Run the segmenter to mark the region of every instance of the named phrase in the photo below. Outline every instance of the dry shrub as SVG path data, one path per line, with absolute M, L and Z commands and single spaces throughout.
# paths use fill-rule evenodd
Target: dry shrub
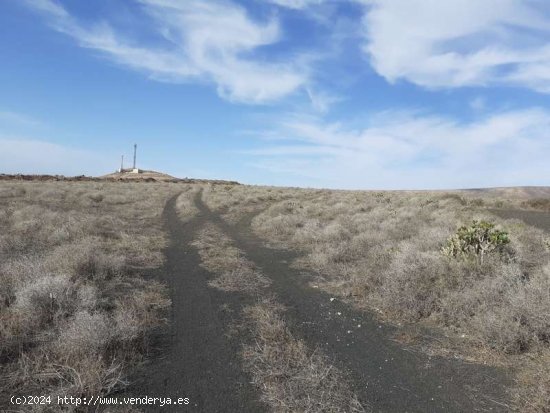
M 534 354 L 523 361 L 523 365 L 516 379 L 516 385 L 513 390 L 512 395 L 518 410 L 524 413 L 550 413 L 550 350 L 546 349 L 538 354 Z
M 26 193 L 26 189 L 20 186 L 16 185 L 14 186 L 6 186 L 0 187 L 0 198 L 11 198 L 20 197 L 24 196 Z
M 34 257 L 30 256 L 25 259 L 13 259 L 0 264 L 0 279 L 2 282 L 2 287 L 0 290 L 0 311 L 12 304 L 15 299 L 15 295 L 16 291 L 31 282 L 42 274 L 46 274 L 43 262 L 39 257 Z
M 101 354 L 108 345 L 116 331 L 107 316 L 99 311 L 92 314 L 84 309 L 77 312 L 60 327 L 60 332 L 59 337 L 55 345 L 55 350 L 61 360 L 77 358 L 88 355 Z
M 255 231 L 272 242 L 276 241 L 287 247 L 301 249 L 306 255 L 297 263 L 323 275 L 320 285 L 335 293 L 354 296 L 360 304 L 373 306 L 398 320 L 421 320 L 429 317 L 455 329 L 466 332 L 481 344 L 503 352 L 523 352 L 545 341 L 549 331 L 545 316 L 534 316 L 533 307 L 540 314 L 550 314 L 550 300 L 544 301 L 543 266 L 550 262 L 550 256 L 544 242 L 544 234 L 517 221 L 506 221 L 500 224 L 511 236 L 504 255 L 488 257 L 482 264 L 462 262 L 447 259 L 439 252 L 451 233 L 463 223 L 473 220 L 495 220 L 478 208 L 484 203 L 465 195 L 405 192 L 363 192 L 288 190 L 294 201 L 285 200 L 271 205 L 252 221 Z
M 63 397 L 67 396 L 92 398 L 92 397 L 105 395 L 121 389 L 129 384 L 124 377 L 125 365 L 114 360 L 108 361 L 99 355 L 86 353 L 79 358 L 73 358 L 67 364 L 60 363 L 52 364 L 45 360 L 34 360 L 35 364 L 28 366 L 35 385 L 42 389 L 47 388 L 53 389 L 50 394 L 53 397 L 59 396 Z
M 124 275 L 128 270 L 126 263 L 126 257 L 118 253 L 109 253 L 102 250 L 103 246 L 100 239 L 87 237 L 77 242 L 61 246 L 52 251 L 45 259 L 45 266 L 48 268 L 54 268 L 75 278 L 82 279 L 95 280 L 101 282 L 115 277 Z
M 531 199 L 523 202 L 522 205 L 523 207 L 535 209 L 545 211 L 550 211 L 550 198 L 537 198 L 535 199 Z
M 379 301 L 379 307 L 390 313 L 395 314 L 408 320 L 416 320 L 430 316 L 440 308 L 440 299 L 445 286 L 441 284 L 447 283 L 446 276 L 448 268 L 437 252 L 419 252 L 412 243 L 401 243 L 398 251 L 394 252 L 394 258 L 389 266 L 383 274 L 383 281 L 378 289 Z
M 133 340 L 144 338 L 147 331 L 165 322 L 165 312 L 172 302 L 167 298 L 168 294 L 165 286 L 159 283 L 151 281 L 147 283 L 144 287 L 137 289 L 130 294 L 121 297 L 117 300 L 114 315 L 116 338 L 120 341 L 129 343 Z
M 56 275 L 58 276 L 46 276 L 37 278 L 33 283 L 27 285 L 16 292 L 14 304 L 9 308 L 13 311 L 19 313 L 27 325 L 21 331 L 27 331 L 45 327 L 48 324 L 61 319 L 74 312 L 78 305 L 77 286 L 66 276 Z
M 127 372 L 147 353 L 147 337 L 151 330 L 163 322 L 168 301 L 163 286 L 140 277 L 144 270 L 157 267 L 162 263 L 162 249 L 166 242 L 160 219 L 166 200 L 178 191 L 178 185 L 156 185 L 74 182 L 43 183 L 25 182 L 8 186 L 0 182 L 0 262 L 0 403 L 10 394 L 40 394 L 87 396 L 109 393 L 125 385 Z
M 266 203 L 269 204 L 289 197 L 288 190 L 282 188 L 246 186 L 241 185 L 233 186 L 209 185 L 204 187 L 203 198 L 207 205 L 212 209 L 223 214 L 224 218 L 230 222 L 235 223 L 245 216 L 259 212 L 266 207 Z
M 262 389 L 262 399 L 277 412 L 360 412 L 365 411 L 354 394 L 350 390 L 341 372 L 337 369 L 319 352 L 309 350 L 303 341 L 294 337 L 287 328 L 281 314 L 283 310 L 274 300 L 262 300 L 258 304 L 245 308 L 245 316 L 252 325 L 255 343 L 244 347 L 243 354 L 246 369 L 250 371 L 255 385 Z
M 93 194 L 88 194 L 88 198 L 93 202 L 95 203 L 99 203 L 103 201 L 105 197 L 104 194 L 100 193 L 91 193 Z
M 481 344 L 506 353 L 518 354 L 535 349 L 540 346 L 548 346 L 550 327 L 550 278 L 548 266 L 526 279 L 520 265 L 494 262 L 490 269 L 485 269 L 485 274 L 474 273 L 475 277 L 464 283 L 461 288 L 450 292 L 444 297 L 441 308 L 441 316 L 445 323 L 459 329 L 480 340 Z
M 221 188 L 205 189 L 205 199 L 210 207 L 222 213 L 231 221 L 251 213 L 259 213 L 252 221 L 252 229 L 272 245 L 301 251 L 303 255 L 294 265 L 318 273 L 316 284 L 334 294 L 351 297 L 362 307 L 377 308 L 396 321 L 421 321 L 427 319 L 467 338 L 463 344 L 480 347 L 512 362 L 511 354 L 532 354 L 536 358 L 550 347 L 550 288 L 548 235 L 517 220 L 500 220 L 483 208 L 496 207 L 521 207 L 545 209 L 547 201 L 529 201 L 522 205 L 518 199 L 501 199 L 493 194 L 486 196 L 479 192 L 444 193 L 440 192 L 373 192 L 282 189 L 276 191 L 276 197 L 268 198 L 271 188 L 241 186 L 228 191 Z M 447 258 L 440 252 L 447 240 L 459 227 L 473 220 L 493 221 L 509 234 L 510 243 L 502 248 L 501 254 L 488 254 L 482 262 L 469 262 Z

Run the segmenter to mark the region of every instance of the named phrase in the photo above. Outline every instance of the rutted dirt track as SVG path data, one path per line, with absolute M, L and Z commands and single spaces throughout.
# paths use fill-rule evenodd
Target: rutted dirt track
M 209 218 L 203 215 L 184 225 L 178 217 L 175 206 L 177 195 L 168 201 L 163 216 L 166 228 L 170 234 L 170 244 L 166 252 L 166 262 L 162 277 L 170 289 L 172 304 L 170 332 L 163 359 L 154 360 L 143 373 L 133 392 L 137 395 L 146 395 L 154 397 L 189 398 L 191 403 L 187 406 L 151 408 L 147 411 L 155 411 L 246 412 L 261 412 L 267 410 L 259 402 L 255 390 L 251 386 L 249 377 L 240 370 L 238 355 L 240 348 L 239 343 L 232 342 L 225 337 L 227 322 L 226 313 L 220 309 L 223 304 L 238 308 L 244 299 L 234 294 L 225 294 L 206 286 L 210 274 L 200 266 L 200 258 L 194 248 L 190 245 L 196 233 Z
M 295 254 L 265 247 L 251 232 L 246 222 L 234 226 L 227 223 L 204 204 L 199 193 L 194 202 L 201 213 L 192 221 L 184 225 L 177 217 L 174 197 L 168 202 L 163 215 L 172 242 L 166 252 L 165 281 L 170 287 L 173 304 L 170 340 L 163 359 L 155 360 L 136 387 L 135 392 L 152 396 L 189 397 L 192 403 L 184 409 L 180 407 L 174 411 L 229 412 L 259 412 L 269 410 L 259 401 L 259 392 L 250 383 L 250 378 L 240 367 L 240 345 L 238 337 L 227 335 L 230 322 L 249 301 L 244 295 L 220 292 L 207 285 L 210 274 L 200 266 L 200 257 L 190 244 L 198 230 L 209 221 L 218 225 L 246 255 L 272 282 L 272 291 L 280 302 L 287 307 L 286 320 L 292 333 L 305 341 L 311 349 L 320 349 L 348 376 L 359 399 L 366 408 L 376 412 L 496 412 L 507 411 L 505 388 L 507 381 L 503 372 L 484 366 L 429 356 L 405 348 L 391 339 L 396 329 L 381 324 L 366 313 L 355 310 L 348 305 L 308 285 L 308 276 L 290 266 Z

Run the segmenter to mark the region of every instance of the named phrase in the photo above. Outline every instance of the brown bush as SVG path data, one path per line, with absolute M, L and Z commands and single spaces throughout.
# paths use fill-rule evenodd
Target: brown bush
M 0 183 L 0 254 L 3 258 L 0 270 L 0 406 L 9 394 L 23 393 L 32 394 L 39 390 L 41 394 L 78 395 L 106 394 L 125 385 L 125 375 L 147 352 L 147 334 L 164 320 L 164 311 L 169 302 L 163 286 L 139 276 L 144 270 L 162 265 L 162 249 L 166 243 L 160 220 L 165 201 L 181 187 L 167 184 L 150 185 L 84 182 Z

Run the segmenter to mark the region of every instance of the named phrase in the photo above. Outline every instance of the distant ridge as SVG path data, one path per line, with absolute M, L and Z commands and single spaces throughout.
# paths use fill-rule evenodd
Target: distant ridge
M 476 188 L 459 190 L 462 192 L 476 193 L 488 196 L 511 198 L 518 198 L 522 199 L 527 198 L 550 198 L 550 187 L 546 186 L 520 186 L 518 187 L 505 187 L 483 188 Z
M 139 172 L 135 172 L 131 169 L 126 169 L 121 172 L 117 172 L 98 177 L 101 179 L 122 180 L 141 181 L 145 181 L 151 179 L 158 181 L 168 182 L 179 181 L 179 178 L 174 177 L 170 175 L 160 172 L 148 170 L 135 169 Z
M 127 172 L 119 173 L 114 173 L 98 177 L 87 176 L 83 175 L 77 176 L 52 175 L 44 174 L 0 174 L 0 181 L 30 181 L 53 182 L 63 181 L 72 182 L 151 182 L 149 183 L 159 182 L 208 184 L 233 185 L 240 185 L 240 183 L 235 181 L 201 179 L 185 178 L 183 179 L 174 177 L 163 173 L 152 171 L 141 171 L 141 173 L 131 173 Z

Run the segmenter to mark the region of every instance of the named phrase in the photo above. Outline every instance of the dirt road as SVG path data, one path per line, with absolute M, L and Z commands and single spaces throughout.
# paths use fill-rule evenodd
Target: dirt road
M 209 273 L 200 267 L 200 258 L 190 244 L 196 231 L 208 222 L 216 223 L 260 270 L 272 280 L 272 291 L 281 303 L 288 307 L 286 321 L 293 334 L 301 338 L 312 348 L 322 350 L 334 364 L 348 375 L 356 393 L 364 406 L 375 412 L 507 412 L 505 387 L 508 383 L 504 372 L 484 366 L 429 356 L 403 347 L 392 339 L 396 329 L 383 325 L 367 313 L 358 311 L 308 284 L 308 276 L 288 265 L 296 257 L 293 253 L 268 248 L 252 234 L 246 221 L 234 226 L 227 223 L 203 204 L 200 192 L 194 200 L 200 214 L 188 224 L 180 223 L 175 210 L 175 197 L 169 201 L 164 212 L 164 220 L 172 241 L 166 252 L 167 261 L 164 271 L 164 280 L 170 287 L 173 301 L 171 331 L 164 358 L 154 360 L 137 385 L 134 393 L 175 397 L 190 397 L 191 405 L 173 411 L 226 412 L 259 412 L 270 410 L 259 402 L 259 392 L 250 385 L 250 378 L 243 372 L 239 358 L 240 341 L 237 334 L 228 335 L 227 326 L 238 318 L 240 310 L 249 303 L 245 295 L 226 293 L 208 287 Z
M 200 265 L 200 258 L 194 248 L 190 245 L 196 232 L 210 218 L 202 214 L 189 223 L 183 224 L 178 218 L 175 206 L 177 196 L 169 200 L 164 211 L 163 217 L 166 229 L 170 234 L 170 244 L 166 251 L 166 262 L 162 274 L 163 279 L 170 288 L 172 307 L 169 337 L 164 340 L 164 356 L 155 358 L 140 374 L 140 378 L 132 392 L 137 395 L 147 395 L 154 397 L 189 398 L 190 404 L 186 406 L 149 408 L 144 411 L 166 411 L 231 412 L 262 412 L 267 410 L 259 401 L 256 391 L 251 386 L 249 377 L 241 370 L 238 355 L 240 344 L 234 340 L 229 340 L 225 335 L 228 322 L 228 312 L 221 309 L 229 306 L 236 312 L 244 303 L 244 298 L 234 294 L 226 294 L 208 287 L 207 282 L 210 275 Z
M 490 209 L 489 211 L 494 214 L 504 219 L 519 219 L 527 224 L 545 231 L 550 232 L 550 213 L 545 211 L 523 210 L 514 209 L 509 210 L 503 209 Z

